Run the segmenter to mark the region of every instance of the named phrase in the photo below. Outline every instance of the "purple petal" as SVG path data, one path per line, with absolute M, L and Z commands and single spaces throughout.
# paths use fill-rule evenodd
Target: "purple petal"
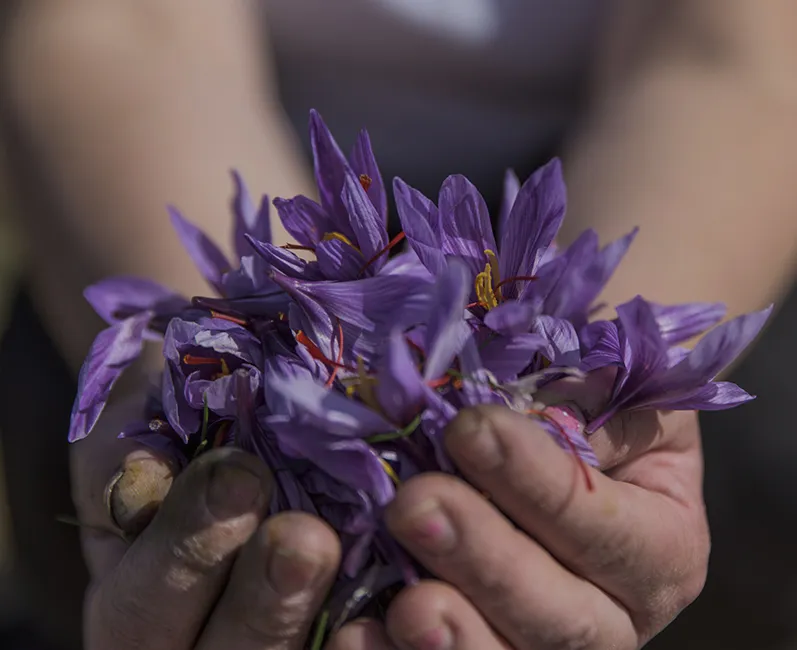
M 356 439 L 345 440 L 330 438 L 324 430 L 305 426 L 300 431 L 291 423 L 271 418 L 269 425 L 276 435 L 280 449 L 288 456 L 307 459 L 334 478 L 356 490 L 362 490 L 370 494 L 381 507 L 388 504 L 394 496 L 394 487 L 374 450 L 364 441 Z
M 543 337 L 547 342 L 542 352 L 553 365 L 567 367 L 577 367 L 580 362 L 580 343 L 572 324 L 565 320 L 547 316 L 540 316 L 535 320 L 533 328 L 535 332 Z
M 439 222 L 443 235 L 443 250 L 449 255 L 457 257 L 467 265 L 473 277 L 484 270 L 487 260 L 485 250 L 497 251 L 488 210 L 483 198 L 473 184 L 462 175 L 452 175 L 445 180 L 440 190 L 439 203 Z
M 651 307 L 645 300 L 639 296 L 620 306 L 616 309 L 621 328 L 621 345 L 624 350 L 624 369 L 619 373 L 614 398 L 618 397 L 621 391 L 626 401 L 645 387 L 646 383 L 668 366 L 668 347 L 661 335 Z
M 144 311 L 150 311 L 156 314 L 176 313 L 190 304 L 186 299 L 167 288 L 150 280 L 127 276 L 118 276 L 105 279 L 85 289 L 84 296 L 92 307 L 108 324 L 112 325 Z
M 708 411 L 729 409 L 753 400 L 755 397 L 749 394 L 734 383 L 728 382 L 711 382 L 687 394 L 672 398 L 655 399 L 648 403 L 644 404 L 644 408 L 655 408 L 661 410 L 699 410 Z
M 431 201 L 422 194 L 409 186 L 397 177 L 394 181 L 394 194 L 397 208 L 403 231 L 409 244 L 429 271 L 436 276 L 440 274 L 445 267 L 445 256 L 442 250 L 441 233 L 434 229 L 438 221 L 438 209 Z
M 720 303 L 708 303 L 699 302 L 667 306 L 650 303 L 663 338 L 668 344 L 673 345 L 686 341 L 704 332 L 719 322 L 724 318 L 726 311 L 724 304 Z
M 464 264 L 451 260 L 446 269 L 439 278 L 432 292 L 432 307 L 429 312 L 426 333 L 426 343 L 425 347 L 427 355 L 424 366 L 424 379 L 431 380 L 440 377 L 448 370 L 454 358 L 471 335 L 471 331 L 464 318 L 466 304 L 470 289 L 468 271 Z
M 144 331 L 152 315 L 148 312 L 143 312 L 118 323 L 104 330 L 96 337 L 82 366 L 78 381 L 78 391 L 72 410 L 69 434 L 69 441 L 73 442 L 86 437 L 94 427 L 106 404 L 112 387 L 122 374 L 139 356 L 143 347 Z
M 547 338 L 538 334 L 527 333 L 510 336 L 499 336 L 487 342 L 481 349 L 481 356 L 487 370 L 494 374 L 499 381 L 506 381 L 517 377 L 532 361 L 534 354 L 549 347 Z
M 609 366 L 622 366 L 624 358 L 616 325 L 609 321 L 596 321 L 582 329 L 581 339 L 584 351 L 579 369 L 586 373 Z
M 385 414 L 394 422 L 405 425 L 417 414 L 424 401 L 426 392 L 422 378 L 405 340 L 402 330 L 394 330 L 388 340 L 386 353 L 381 360 L 377 373 L 376 397 Z
M 226 257 L 222 252 L 201 230 L 184 218 L 180 212 L 174 207 L 168 207 L 172 224 L 182 243 L 205 280 L 212 286 L 218 289 L 221 283 L 222 276 L 232 268 Z
M 499 237 L 503 237 L 504 233 L 506 232 L 508 219 L 519 192 L 520 188 L 520 182 L 516 174 L 513 170 L 507 170 L 505 174 L 502 201 L 499 213 L 497 230 Z
M 285 229 L 298 244 L 308 247 L 314 247 L 326 233 L 334 232 L 336 228 L 333 222 L 321 206 L 311 199 L 301 194 L 291 199 L 274 199 L 273 204 Z
M 388 331 L 394 326 L 404 325 L 408 327 L 420 321 L 429 311 L 432 301 L 430 293 L 427 289 L 430 285 L 413 276 L 382 275 L 349 282 L 303 282 L 275 275 L 275 281 L 298 300 L 298 296 L 309 298 L 332 315 L 367 332 Z
M 328 435 L 346 438 L 360 438 L 379 433 L 385 433 L 393 430 L 394 426 L 388 422 L 380 415 L 363 405 L 336 392 L 330 390 L 311 380 L 303 378 L 269 376 L 264 379 L 271 393 L 279 395 L 282 399 L 291 404 L 294 411 L 303 422 L 321 429 Z
M 566 194 L 561 165 L 558 159 L 555 159 L 535 172 L 521 187 L 506 223 L 506 227 L 501 239 L 500 272 L 502 278 L 534 274 L 539 266 L 539 262 L 546 249 L 550 246 L 559 230 L 565 212 Z
M 312 110 L 310 116 L 310 137 L 314 160 L 314 169 L 321 205 L 334 224 L 332 231 L 340 232 L 352 241 L 356 238 L 349 224 L 345 207 L 342 202 L 341 195 L 344 185 L 345 177 L 349 165 L 338 145 L 317 111 Z
M 270 224 L 269 203 L 268 197 L 264 196 L 258 209 L 255 205 L 240 173 L 233 169 L 232 175 L 235 186 L 235 193 L 232 203 L 232 207 L 235 220 L 233 241 L 236 254 L 239 259 L 252 254 L 252 250 L 249 241 L 244 235 L 248 235 L 259 241 L 270 242 L 272 237 Z
M 743 351 L 757 336 L 771 314 L 772 306 L 764 310 L 741 316 L 720 325 L 703 337 L 685 359 L 669 370 L 662 383 L 669 390 L 675 387 L 701 384 L 714 378 L 740 355 Z
M 485 325 L 496 332 L 509 336 L 528 333 L 531 329 L 532 324 L 539 313 L 533 304 L 525 302 L 507 301 L 490 310 L 483 319 Z
M 360 182 L 352 171 L 347 171 L 341 198 L 347 210 L 356 242 L 366 262 L 371 260 L 388 245 L 388 237 L 385 223 L 378 213 Z M 376 269 L 381 268 L 387 256 L 381 256 L 372 262 Z
M 307 262 L 288 249 L 282 248 L 271 243 L 257 240 L 247 235 L 246 238 L 250 246 L 267 264 L 271 268 L 290 277 L 299 278 L 305 278 L 307 270 Z
M 353 170 L 358 175 L 366 175 L 372 180 L 367 192 L 368 196 L 378 215 L 383 228 L 386 228 L 388 211 L 387 202 L 387 195 L 383 179 L 375 158 L 367 131 L 362 130 L 359 134 L 352 151 L 350 159 Z
M 184 442 L 188 442 L 190 436 L 199 430 L 201 421 L 201 411 L 190 406 L 185 398 L 185 391 L 186 379 L 182 373 L 174 367 L 173 363 L 166 363 L 163 374 L 161 398 L 165 415 L 169 424 Z
M 324 279 L 336 281 L 356 280 L 364 266 L 366 261 L 362 253 L 351 245 L 339 239 L 329 239 L 318 244 L 316 248 L 318 267 Z

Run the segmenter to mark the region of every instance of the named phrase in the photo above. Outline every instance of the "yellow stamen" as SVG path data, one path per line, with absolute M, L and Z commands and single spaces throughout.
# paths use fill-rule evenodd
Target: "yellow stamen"
M 221 370 L 222 376 L 227 376 L 231 374 L 229 367 L 225 359 L 221 358 L 220 360 Z
M 373 410 L 381 413 L 381 409 L 375 393 L 376 379 L 368 375 L 363 358 L 357 357 L 357 371 L 359 382 L 357 386 L 357 391 L 363 403 Z
M 402 484 L 398 476 L 395 471 L 389 463 L 385 459 L 380 458 L 379 460 L 388 476 L 389 476 L 396 486 Z
M 500 277 L 499 266 L 496 254 L 491 250 L 488 249 L 484 251 L 488 259 L 484 271 L 478 274 L 475 279 L 475 290 L 478 301 L 485 308 L 489 310 L 497 306 L 502 298 L 500 283 Z
M 340 241 L 360 252 L 359 248 L 356 247 L 346 236 L 341 233 L 337 232 L 330 232 L 323 235 L 323 241 L 339 240 Z

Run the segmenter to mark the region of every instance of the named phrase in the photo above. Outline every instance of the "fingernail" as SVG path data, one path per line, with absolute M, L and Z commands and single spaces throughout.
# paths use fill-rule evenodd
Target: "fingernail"
M 246 468 L 236 463 L 227 462 L 217 464 L 211 469 L 206 497 L 208 510 L 218 520 L 230 519 L 252 511 L 257 505 L 263 495 L 261 478 Z
M 498 470 L 505 462 L 503 450 L 495 435 L 494 430 L 489 418 L 477 412 L 463 414 L 460 422 L 455 423 L 449 439 L 449 449 L 457 460 L 463 461 L 472 469 L 479 472 L 490 472 Z
M 453 634 L 447 626 L 441 626 L 417 636 L 410 641 L 410 645 L 416 650 L 449 650 L 454 647 L 454 641 Z
M 457 537 L 455 529 L 450 519 L 441 507 L 438 501 L 431 499 L 420 504 L 406 515 L 397 517 L 398 521 L 395 527 L 395 533 L 409 543 L 419 546 L 428 553 L 439 554 L 453 551 L 457 544 Z
M 274 590 L 283 597 L 289 597 L 300 593 L 311 587 L 318 577 L 321 567 L 318 561 L 314 558 L 282 544 L 275 542 L 269 552 L 267 563 L 267 579 Z
M 170 489 L 174 479 L 173 469 L 167 462 L 148 456 L 140 458 L 131 458 L 126 461 L 124 467 L 117 472 L 106 487 L 105 502 L 112 520 L 126 534 L 134 536 L 140 533 L 151 521 Z

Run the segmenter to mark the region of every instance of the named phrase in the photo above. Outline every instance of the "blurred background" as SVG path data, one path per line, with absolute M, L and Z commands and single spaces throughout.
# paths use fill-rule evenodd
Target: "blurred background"
M 77 193 L 93 187 L 106 201 L 115 200 L 113 181 L 93 174 L 135 174 L 134 164 L 113 166 L 114 160 L 151 161 L 150 175 L 169 180 L 173 167 L 214 150 L 197 147 L 184 154 L 132 147 L 122 132 L 137 125 L 136 141 L 146 140 L 153 114 L 163 116 L 158 129 L 180 131 L 181 112 L 146 111 L 147 97 L 179 92 L 180 66 L 152 87 L 149 73 L 171 56 L 201 65 L 201 52 L 218 50 L 229 66 L 238 52 L 217 46 L 211 30 L 218 16 L 202 21 L 200 5 L 190 8 L 189 33 L 200 45 L 197 50 L 159 49 L 158 40 L 128 41 L 129 49 L 110 47 L 108 60 L 121 59 L 108 74 L 92 67 L 98 57 L 58 57 L 87 34 L 101 53 L 121 20 L 97 21 L 100 3 L 62 3 L 55 18 L 44 18 L 47 3 L 30 2 L 30 12 L 7 10 L 5 37 L 14 46 L 5 50 L 2 145 L 6 154 L 0 189 L 0 633 L 0 649 L 75 650 L 80 647 L 81 601 L 87 578 L 80 556 L 78 530 L 58 519 L 75 515 L 70 500 L 66 430 L 75 387 L 74 365 L 55 323 L 89 322 L 83 338 L 70 349 L 84 350 L 97 322 L 71 318 L 83 308 L 67 277 L 87 250 L 85 237 L 60 237 L 77 220 L 66 218 L 81 202 L 68 205 L 71 167 L 87 164 Z M 297 160 L 307 161 L 306 119 L 310 107 L 319 108 L 341 143 L 351 143 L 361 125 L 368 126 L 386 180 L 398 174 L 431 196 L 448 173 L 465 173 L 483 190 L 493 209 L 499 205 L 503 170 L 513 166 L 522 178 L 556 152 L 569 149 L 575 133 L 588 122 L 600 49 L 611 50 L 610 60 L 626 57 L 639 64 L 641 32 L 624 42 L 630 25 L 665 19 L 659 2 L 641 2 L 615 33 L 608 1 L 562 0 L 557 3 L 498 0 L 347 0 L 267 2 L 259 53 L 274 90 L 264 91 L 264 105 L 277 105 L 298 145 Z M 791 412 L 797 351 L 797 296 L 785 298 L 776 319 L 731 379 L 760 397 L 740 410 L 703 416 L 707 501 L 714 542 L 708 585 L 699 600 L 649 646 L 658 650 L 783 650 L 797 646 L 797 556 L 791 535 L 797 514 L 797 445 Z M 207 125 L 223 114 L 225 85 L 237 72 L 212 66 L 197 73 L 190 91 L 216 99 L 192 142 L 205 138 Z M 41 247 L 51 250 L 55 242 L 63 267 L 63 302 L 48 304 L 41 289 Z M 112 242 L 143 214 L 122 209 L 106 216 L 96 240 Z M 145 16 L 168 30 L 187 15 L 183 0 L 168 0 Z M 36 77 L 35 59 L 53 36 L 67 43 L 49 55 L 63 61 L 63 69 Z M 701 62 L 723 48 L 710 38 L 708 9 L 695 28 Z M 142 267 L 163 269 L 154 251 L 161 231 L 152 231 L 137 261 Z M 82 109 L 91 115 L 101 105 L 109 139 L 88 128 L 80 133 Z M 51 158 L 34 132 L 39 126 L 49 135 L 66 130 Z M 71 61 L 85 106 L 58 79 L 73 73 Z M 86 280 L 108 270 L 107 258 L 76 278 Z M 203 181 L 188 174 L 180 192 L 202 187 Z M 102 101 L 117 92 L 142 105 Z M 208 103 L 189 101 L 188 113 L 200 115 Z M 210 171 L 223 173 L 238 161 L 225 159 Z M 270 178 L 257 178 L 254 188 L 271 191 Z M 222 211 L 210 216 L 226 230 L 227 216 Z M 24 31 L 41 18 L 48 29 Z M 92 160 L 92 136 L 97 138 L 98 163 Z M 254 128 L 240 142 L 259 141 Z M 158 55 L 139 56 L 137 45 Z M 230 193 L 223 176 L 219 195 Z M 41 119 L 53 111 L 62 121 Z M 120 111 L 116 124 L 108 105 Z M 617 2 L 627 11 L 635 3 Z M 106 150 L 117 145 L 116 159 Z

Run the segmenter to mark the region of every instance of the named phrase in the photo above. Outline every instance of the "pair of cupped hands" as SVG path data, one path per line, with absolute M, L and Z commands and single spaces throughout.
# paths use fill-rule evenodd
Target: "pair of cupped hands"
M 700 594 L 707 572 L 709 540 L 702 494 L 702 459 L 696 414 L 645 412 L 620 416 L 590 437 L 603 471 L 589 469 L 590 490 L 572 455 L 561 449 L 535 421 L 502 407 L 481 407 L 461 412 L 446 430 L 446 449 L 468 483 L 449 475 L 424 474 L 402 484 L 385 514 L 387 526 L 401 545 L 437 578 L 404 589 L 391 603 L 384 622 L 364 619 L 347 624 L 326 643 L 325 650 L 633 650 L 642 646 Z M 326 523 L 297 511 L 266 517 L 274 482 L 266 466 L 255 457 L 230 447 L 203 454 L 178 475 L 157 455 L 115 435 L 136 415 L 137 401 L 110 406 L 100 429 L 73 448 L 73 490 L 92 582 L 85 604 L 85 648 L 98 650 L 303 650 L 340 565 L 340 543 Z

